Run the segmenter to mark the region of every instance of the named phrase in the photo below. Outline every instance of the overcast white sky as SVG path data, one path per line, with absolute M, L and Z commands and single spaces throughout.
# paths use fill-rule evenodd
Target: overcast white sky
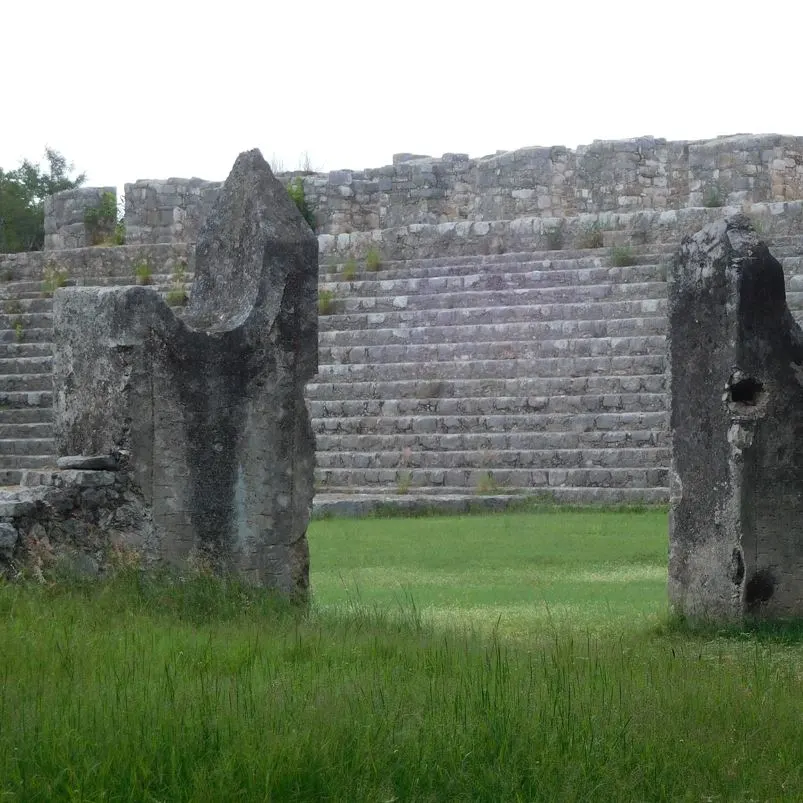
M 797 0 L 750 2 L 743 0 L 618 0 L 454 2 L 450 0 L 336 0 L 227 1 L 141 0 L 126 3 L 88 0 L 0 0 L 0 63 L 5 91 L 0 119 L 0 168 L 13 169 L 23 157 L 39 160 L 46 145 L 56 148 L 88 175 L 88 185 L 122 185 L 137 178 L 197 177 L 222 180 L 240 151 L 254 147 L 293 170 L 307 151 L 316 170 L 375 167 L 390 163 L 394 152 L 466 152 L 473 156 L 533 145 L 569 145 L 649 134 L 670 139 L 696 139 L 737 132 L 803 134 L 801 27 L 803 11 Z

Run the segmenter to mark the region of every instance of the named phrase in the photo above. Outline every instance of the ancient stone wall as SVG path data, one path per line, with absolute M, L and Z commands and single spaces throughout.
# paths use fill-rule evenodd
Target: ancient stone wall
M 193 242 L 197 239 L 200 227 L 208 214 L 221 187 L 221 182 L 211 182 L 196 178 L 187 179 L 170 178 L 162 181 L 141 180 L 125 185 L 125 213 L 126 243 L 131 244 L 145 244 L 171 242 Z
M 446 154 L 439 158 L 398 154 L 391 165 L 365 170 L 339 170 L 324 174 L 291 173 L 280 177 L 284 183 L 301 178 L 307 199 L 316 211 L 319 232 L 333 234 L 448 222 L 510 220 L 522 217 L 562 217 L 601 212 L 678 209 L 754 202 L 795 200 L 803 197 L 803 137 L 774 135 L 737 135 L 706 141 L 670 141 L 648 137 L 617 141 L 598 141 L 574 150 L 564 147 L 533 147 L 472 159 L 464 154 Z M 220 185 L 198 179 L 169 179 L 165 181 L 139 181 L 125 186 L 127 242 L 134 243 L 193 241 Z M 63 228 L 58 207 L 52 210 L 48 227 L 55 232 Z
M 45 228 L 44 251 L 80 248 L 93 245 L 89 240 L 85 219 L 88 211 L 99 207 L 104 194 L 110 193 L 116 197 L 116 189 L 112 187 L 82 187 L 62 191 L 44 199 Z

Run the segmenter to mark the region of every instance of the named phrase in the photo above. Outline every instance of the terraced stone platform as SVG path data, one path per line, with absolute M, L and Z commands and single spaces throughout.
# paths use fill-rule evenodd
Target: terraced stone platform
M 318 441 L 317 505 L 357 510 L 374 500 L 449 500 L 459 510 L 466 499 L 497 504 L 497 500 L 536 493 L 564 502 L 666 501 L 669 460 L 665 334 L 667 264 L 675 244 L 632 248 L 635 265 L 615 267 L 609 249 L 517 253 L 385 263 L 377 272 L 361 271 L 345 281 L 342 264 L 321 275 L 321 289 L 331 296 L 331 309 L 320 317 L 320 368 L 316 381 L 308 385 L 307 397 Z M 18 485 L 24 471 L 53 465 L 51 352 L 52 330 L 51 299 L 43 297 L 41 280 L 21 277 L 0 285 L 0 484 Z M 803 316 L 803 237 L 778 237 L 771 247 L 786 269 L 789 307 Z M 109 274 L 82 277 L 82 284 L 133 283 L 112 261 Z M 170 273 L 156 273 L 152 281 L 164 293 L 174 285 Z

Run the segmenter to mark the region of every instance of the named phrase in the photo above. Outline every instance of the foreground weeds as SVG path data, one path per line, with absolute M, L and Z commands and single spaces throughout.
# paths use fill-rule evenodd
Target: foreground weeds
M 319 522 L 311 534 L 313 558 L 322 568 L 312 579 L 319 591 L 310 608 L 293 607 L 263 592 L 208 578 L 145 577 L 133 571 L 101 584 L 74 582 L 56 587 L 0 584 L 0 800 L 226 801 L 231 800 L 314 801 L 731 801 L 799 799 L 803 781 L 801 634 L 799 626 L 691 630 L 658 611 L 653 568 L 665 553 L 654 513 L 488 518 L 482 540 L 479 518 L 430 521 L 358 524 Z M 469 611 L 493 604 L 494 595 L 513 598 L 515 583 L 532 586 L 574 615 L 534 618 L 527 628 L 506 629 L 504 606 L 492 627 L 474 625 Z M 342 597 L 332 576 L 382 583 L 396 568 L 409 579 L 410 593 L 400 591 L 391 602 L 376 585 Z M 629 615 L 600 626 L 601 604 L 591 605 L 589 590 Z M 438 615 L 445 610 L 463 610 L 463 617 Z

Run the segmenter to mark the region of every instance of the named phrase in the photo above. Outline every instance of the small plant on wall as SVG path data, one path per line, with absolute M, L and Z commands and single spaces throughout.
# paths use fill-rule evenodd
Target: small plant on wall
M 115 195 L 111 192 L 104 192 L 101 196 L 99 206 L 86 209 L 84 216 L 84 222 L 86 229 L 88 243 L 93 246 L 100 245 L 115 245 L 115 236 L 118 223 L 117 218 L 117 204 Z
M 54 263 L 49 263 L 45 268 L 43 273 L 42 292 L 45 297 L 51 297 L 57 289 L 65 286 L 68 278 L 68 273 L 66 269 L 59 269 Z
M 172 275 L 172 286 L 166 295 L 166 301 L 169 306 L 182 306 L 186 305 L 188 299 L 185 287 L 186 275 L 186 263 L 182 259 L 176 266 Z
M 314 208 L 307 202 L 303 181 L 300 177 L 295 177 L 289 184 L 287 188 L 288 193 L 306 222 L 314 232 L 316 229 L 317 223 Z
M 378 271 L 381 266 L 382 262 L 381 256 L 379 250 L 374 245 L 368 249 L 365 259 L 365 266 L 367 271 L 374 272 Z
M 148 262 L 144 261 L 135 266 L 135 276 L 137 284 L 142 285 L 150 285 L 152 282 L 152 270 Z
M 334 309 L 336 296 L 333 290 L 327 289 L 320 289 L 318 295 L 318 309 L 319 315 L 329 315 L 333 313 Z

